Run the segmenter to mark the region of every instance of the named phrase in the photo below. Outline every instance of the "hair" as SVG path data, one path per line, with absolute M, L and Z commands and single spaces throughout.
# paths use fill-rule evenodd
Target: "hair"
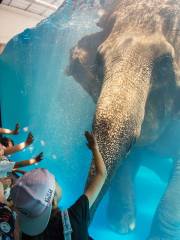
M 14 141 L 10 138 L 5 137 L 1 137 L 0 140 L 0 142 L 3 146 L 8 147 L 8 143 L 9 141 L 13 144 L 11 145 L 14 145 Z

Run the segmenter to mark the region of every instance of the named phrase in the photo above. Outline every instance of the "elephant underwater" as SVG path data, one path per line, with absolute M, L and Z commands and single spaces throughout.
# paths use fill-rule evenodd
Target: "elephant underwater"
M 69 64 L 67 71 L 89 94 L 97 105 L 93 123 L 93 130 L 97 138 L 108 172 L 108 177 L 98 198 L 91 210 L 92 215 L 106 191 L 110 186 L 110 199 L 108 207 L 108 217 L 111 228 L 117 232 L 125 234 L 135 229 L 136 225 L 136 215 L 134 183 L 134 179 L 139 168 L 144 161 L 139 153 L 139 159 L 134 159 L 131 150 L 139 152 L 145 148 L 151 151 L 158 151 L 161 155 L 173 158 L 173 165 L 166 189 L 160 201 L 155 214 L 148 240 L 180 240 L 180 147 L 178 143 L 180 134 L 177 129 L 180 125 L 180 10 L 180 2 L 175 0 L 119 0 L 109 1 L 101 1 L 104 12 L 97 24 L 101 31 L 83 37 L 71 50 Z M 156 164 L 146 163 L 153 169 Z M 113 212 L 117 213 L 118 217 L 114 217 Z M 173 141 L 174 147 L 170 146 Z M 116 191 L 116 196 L 112 193 Z

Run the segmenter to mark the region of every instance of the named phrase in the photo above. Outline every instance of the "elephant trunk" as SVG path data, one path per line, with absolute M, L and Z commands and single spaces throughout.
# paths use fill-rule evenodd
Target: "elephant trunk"
M 175 163 L 172 175 L 170 178 L 169 183 L 165 192 L 156 211 L 153 222 L 150 234 L 148 238 L 148 240 L 152 240 L 156 239 L 159 240 L 163 239 L 168 240 L 175 240 L 179 239 L 180 233 L 180 189 L 179 185 L 180 179 L 180 158 L 178 158 Z
M 126 52 L 126 58 L 119 62 L 111 61 L 112 62 L 105 61 L 106 65 L 104 67 L 104 82 L 100 96 L 97 105 L 93 128 L 99 145 L 99 147 L 106 165 L 109 176 L 115 171 L 121 161 L 129 151 L 135 139 L 140 136 L 141 127 L 144 117 L 146 100 L 149 92 L 151 76 L 152 60 L 150 52 L 143 54 L 141 48 Z

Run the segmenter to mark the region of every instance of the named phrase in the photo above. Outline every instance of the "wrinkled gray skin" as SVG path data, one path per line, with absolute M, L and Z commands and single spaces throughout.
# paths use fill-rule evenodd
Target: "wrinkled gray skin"
M 136 224 L 135 219 L 134 192 L 133 187 L 136 174 L 140 164 L 143 160 L 141 156 L 141 149 L 145 147 L 151 151 L 156 151 L 165 156 L 169 156 L 176 160 L 171 175 L 167 189 L 157 209 L 150 234 L 148 240 L 178 240 L 180 236 L 180 193 L 179 189 L 180 181 L 179 153 L 178 144 L 173 148 L 169 149 L 169 143 L 175 140 L 177 141 L 179 136 L 171 134 L 174 121 L 180 126 L 179 119 L 180 101 L 180 92 L 179 88 L 180 80 L 180 5 L 179 0 L 126 0 L 110 1 L 100 1 L 105 12 L 97 25 L 102 28 L 101 32 L 85 37 L 72 49 L 69 68 L 69 72 L 92 97 L 97 106 L 93 124 L 93 128 L 108 171 L 108 177 L 98 198 L 91 210 L 93 213 L 102 197 L 112 182 L 108 215 L 111 227 L 116 231 L 124 233 L 134 230 Z M 139 158 L 135 159 L 133 154 L 128 154 L 136 141 L 133 151 L 139 152 Z M 155 171 L 159 171 L 156 163 L 144 163 Z M 161 168 L 164 164 L 170 172 L 171 165 L 167 163 L 158 163 Z M 118 217 L 113 215 L 114 212 L 119 213 Z M 167 139 L 166 132 L 170 133 Z M 162 177 L 168 178 L 168 174 Z

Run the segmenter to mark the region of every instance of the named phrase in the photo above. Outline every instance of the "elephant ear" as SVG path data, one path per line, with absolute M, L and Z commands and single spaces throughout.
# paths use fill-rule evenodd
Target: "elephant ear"
M 85 89 L 92 98 L 96 104 L 98 98 L 100 94 L 103 78 L 104 68 L 104 62 L 101 56 L 98 52 L 99 46 L 104 42 L 111 32 L 115 22 L 115 18 L 111 16 L 111 12 L 112 8 L 108 7 L 109 6 L 109 2 L 105 0 L 100 2 L 103 10 L 104 8 L 103 14 L 97 23 L 97 26 L 101 28 L 102 31 L 83 37 L 77 44 L 76 46 L 72 48 L 70 52 L 70 56 L 69 65 L 66 70 L 67 75 L 73 76 L 76 81 Z M 109 0 L 112 2 L 111 7 L 117 5 L 117 0 Z
M 85 89 L 92 98 L 95 103 L 96 103 L 100 93 L 101 89 L 102 82 L 103 76 L 102 77 L 103 71 L 103 62 L 98 54 L 97 50 L 99 46 L 104 40 L 106 36 L 106 35 L 103 31 L 87 36 L 83 37 L 73 49 L 71 49 L 70 56 L 69 66 L 68 66 L 66 71 L 67 75 L 69 75 L 73 76 L 76 81 Z

